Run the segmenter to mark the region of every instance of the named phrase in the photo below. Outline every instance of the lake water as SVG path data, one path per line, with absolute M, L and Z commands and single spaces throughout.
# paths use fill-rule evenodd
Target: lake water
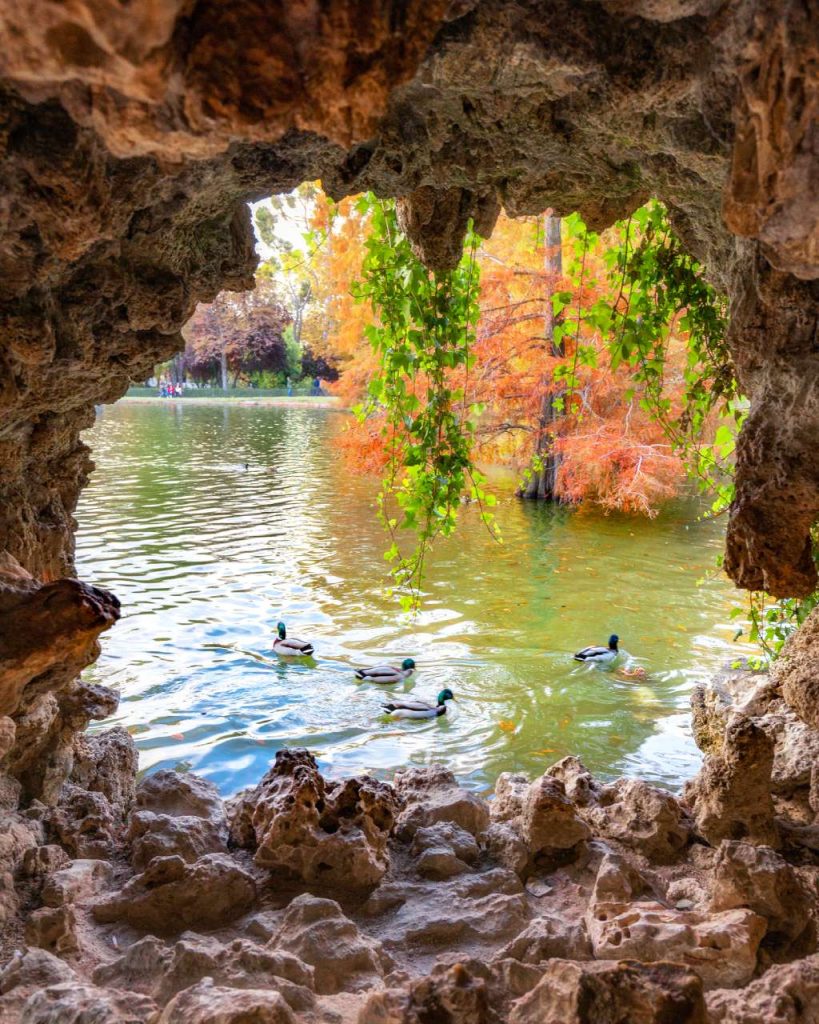
M 503 770 L 537 773 L 567 753 L 577 753 L 599 776 L 638 775 L 674 788 L 696 771 L 700 759 L 690 735 L 688 705 L 691 688 L 749 649 L 733 643 L 732 588 L 725 578 L 712 578 L 723 531 L 718 523 L 698 521 L 698 505 L 683 502 L 654 520 L 553 509 L 514 499 L 510 480 L 497 481 L 502 547 L 488 536 L 474 508 L 466 506 L 458 536 L 439 545 L 430 564 L 427 599 L 417 619 L 406 618 L 384 591 L 385 538 L 372 508 L 378 480 L 349 474 L 333 443 L 348 418 L 341 411 L 200 404 L 192 398 L 162 405 L 125 403 L 105 408 L 87 437 L 98 465 L 78 509 L 78 574 L 115 592 L 122 602 L 123 618 L 102 640 L 103 655 L 87 675 L 121 691 L 121 704 L 113 721 L 129 728 L 140 750 L 140 767 L 191 768 L 215 781 L 226 795 L 258 780 L 280 747 L 306 745 L 330 776 L 369 772 L 388 779 L 400 765 L 444 762 L 468 785 L 485 791 Z M 457 695 L 449 715 L 430 721 L 390 722 L 380 714 L 380 703 L 394 692 L 432 699 L 446 685 Z M 573 650 L 605 641 L 612 632 L 649 677 L 638 683 L 572 661 Z M 352 667 L 414 656 L 419 671 L 398 688 L 355 683 Z M 292 633 L 315 642 L 314 663 L 283 663 L 270 651 L 276 623 L 281 617 Z

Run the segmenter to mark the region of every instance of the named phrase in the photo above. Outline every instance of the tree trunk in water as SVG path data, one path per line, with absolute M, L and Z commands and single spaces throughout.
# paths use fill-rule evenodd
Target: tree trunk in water
M 559 456 L 554 450 L 550 426 L 558 417 L 553 403 L 559 394 L 553 389 L 553 382 L 550 375 L 543 375 L 538 429 L 538 437 L 530 476 L 519 492 L 520 496 L 529 499 L 558 501 L 556 490 Z M 553 311 L 552 296 L 562 271 L 561 228 L 561 218 L 547 214 L 545 218 L 545 244 L 544 269 L 547 275 L 546 286 L 547 291 L 544 321 L 544 333 L 546 346 L 551 356 L 563 356 L 563 343 L 554 341 L 554 330 L 557 320 Z

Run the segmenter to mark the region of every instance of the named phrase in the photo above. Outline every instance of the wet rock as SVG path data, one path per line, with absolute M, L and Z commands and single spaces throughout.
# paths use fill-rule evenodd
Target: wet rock
M 709 1024 L 815 1024 L 819 1019 L 819 954 L 790 963 L 771 967 L 763 975 L 740 990 L 716 990 L 708 993 L 706 997 Z
M 642 854 L 650 860 L 662 864 L 671 863 L 678 859 L 691 837 L 692 823 L 687 814 L 673 795 L 637 779 L 622 779 L 601 789 L 594 804 L 586 809 L 584 815 L 595 834 L 614 840 Z
M 657 902 L 615 903 L 600 902 L 591 907 L 587 916 L 587 924 L 595 957 L 600 960 L 634 959 L 643 962 L 671 961 L 684 964 L 699 975 L 706 987 L 731 987 L 746 984 L 756 968 L 758 947 L 765 932 L 765 919 L 748 910 L 733 910 L 709 914 L 669 909 Z
M 113 875 L 112 866 L 105 861 L 90 859 L 73 861 L 69 865 L 50 874 L 45 881 L 41 893 L 42 900 L 45 906 L 53 908 L 86 901 L 108 886 Z
M 180 993 L 165 1008 L 157 1024 L 252 1024 L 297 1024 L 297 1018 L 279 992 L 269 990 L 239 989 L 215 986 L 211 978 L 204 980 Z
M 241 938 L 224 944 L 215 939 L 190 933 L 171 946 L 152 936 L 147 936 L 130 946 L 122 956 L 110 963 L 99 966 L 93 974 L 94 984 L 142 992 L 163 1006 L 178 993 L 209 976 L 217 984 L 237 988 L 267 989 L 280 993 L 291 1008 L 298 1012 L 306 1012 L 314 1006 L 314 969 L 286 951 L 265 948 Z
M 121 819 L 126 815 L 134 800 L 136 775 L 138 766 L 138 754 L 134 741 L 126 729 L 118 726 L 104 732 L 92 735 L 78 734 L 74 744 L 74 758 L 70 781 L 84 790 L 103 793 L 116 818 Z
M 361 1010 L 357 1024 L 422 1024 L 427 1021 L 446 1022 L 450 1024 L 490 1024 L 489 994 L 486 981 L 461 963 L 436 970 L 432 976 L 415 981 L 402 989 L 391 989 L 371 994 Z
M 237 845 L 253 850 L 255 863 L 277 874 L 344 889 L 359 889 L 377 885 L 389 866 L 388 838 L 394 825 L 398 803 L 391 787 L 369 778 L 355 778 L 327 784 L 319 772 L 314 758 L 305 750 L 283 750 L 278 752 L 274 763 L 256 788 L 241 795 L 232 804 L 230 815 L 230 832 Z
M 25 934 L 27 943 L 60 955 L 76 952 L 79 948 L 79 941 L 77 931 L 77 919 L 74 907 L 70 903 L 56 908 L 45 907 L 34 911 L 26 919 Z
M 525 963 L 534 964 L 555 958 L 562 959 L 584 961 L 592 959 L 592 947 L 584 921 L 570 922 L 560 915 L 546 914 L 536 918 L 497 954 L 498 960 L 511 958 Z
M 111 856 L 117 833 L 117 822 L 107 799 L 102 793 L 85 791 L 73 786 L 67 786 L 61 803 L 47 812 L 45 820 L 48 831 L 73 858 L 90 858 L 106 860 Z
M 804 722 L 815 730 L 819 730 L 819 673 L 816 666 L 817 652 L 819 648 L 819 608 L 815 608 L 796 632 L 789 637 L 771 671 L 772 681 L 779 689 L 786 702 Z
M 144 996 L 133 993 L 102 989 L 80 982 L 65 982 L 34 993 L 23 1006 L 20 1024 L 157 1024 L 158 1010 L 153 1001 Z
M 179 856 L 155 858 L 145 871 L 129 880 L 121 890 L 97 902 L 93 908 L 94 918 L 103 923 L 123 921 L 138 929 L 162 936 L 176 934 L 188 928 L 217 928 L 228 924 L 249 910 L 255 900 L 256 888 L 253 878 L 228 857 L 220 854 L 210 854 L 189 865 Z
M 399 816 L 397 824 L 397 835 L 407 839 L 412 838 L 418 829 L 428 827 L 440 822 L 452 823 L 477 838 L 481 836 L 489 824 L 489 812 L 486 802 L 475 795 L 459 787 L 452 772 L 440 765 L 434 765 L 427 768 L 405 768 L 396 772 L 394 783 L 396 790 L 405 803 L 404 809 Z
M 771 794 L 771 773 L 773 765 L 774 743 L 767 733 L 749 718 L 735 713 L 730 718 L 724 736 L 723 748 L 720 754 L 707 756 L 700 772 L 684 789 L 685 798 L 694 806 L 697 829 L 710 844 L 717 846 L 723 839 L 744 840 L 759 845 L 779 847 L 779 839 L 774 820 L 774 809 Z
M 136 788 L 135 803 L 137 809 L 174 817 L 195 817 L 208 819 L 220 824 L 225 821 L 225 809 L 217 787 L 206 780 L 193 774 L 161 769 L 145 777 Z
M 532 991 L 514 1003 L 509 1019 L 510 1024 L 642 1024 L 704 1024 L 706 1020 L 701 979 L 681 965 L 667 963 L 650 965 L 631 963 L 603 964 L 581 964 L 564 960 L 552 960 L 546 965 L 542 979 Z
M 306 894 L 295 898 L 288 906 L 281 920 L 278 930 L 269 943 L 270 950 L 286 950 L 314 968 L 315 988 L 319 994 L 331 994 L 342 991 L 360 991 L 366 989 L 392 969 L 393 963 L 379 942 L 363 934 L 353 922 L 348 919 L 335 901 L 317 898 Z
M 742 907 L 747 907 L 767 920 L 766 946 L 787 947 L 800 939 L 810 924 L 810 897 L 792 867 L 773 849 L 742 842 L 724 841 L 719 848 L 714 870 L 712 909 L 719 911 Z
M 224 824 L 209 818 L 190 816 L 172 816 L 165 814 L 158 814 L 145 810 L 137 810 L 132 813 L 129 819 L 126 839 L 130 845 L 132 866 L 137 870 L 142 870 L 156 857 L 179 856 L 189 864 L 209 853 L 227 853 L 227 830 Z

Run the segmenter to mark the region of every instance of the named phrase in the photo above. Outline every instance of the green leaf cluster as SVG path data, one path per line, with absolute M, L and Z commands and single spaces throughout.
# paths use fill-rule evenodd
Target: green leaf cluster
M 408 241 L 398 227 L 394 203 L 367 193 L 359 199 L 359 212 L 369 213 L 371 226 L 360 280 L 352 285 L 355 298 L 371 303 L 376 322 L 367 329 L 368 339 L 378 357 L 379 370 L 369 383 L 367 400 L 355 411 L 361 420 L 374 415 L 382 417 L 388 464 L 378 501 L 380 517 L 393 538 L 386 555 L 402 606 L 407 610 L 418 606 L 426 556 L 434 539 L 453 533 L 462 498 L 478 502 L 484 522 L 495 535 L 497 528 L 490 510 L 495 498 L 485 490 L 485 480 L 471 460 L 476 422 L 481 408 L 467 403 L 464 383 L 473 364 L 472 351 L 478 317 L 479 271 L 475 257 L 479 240 L 471 228 L 466 239 L 464 257 L 453 271 L 428 271 L 413 254 Z M 403 530 L 411 530 L 416 541 L 412 552 L 401 551 Z

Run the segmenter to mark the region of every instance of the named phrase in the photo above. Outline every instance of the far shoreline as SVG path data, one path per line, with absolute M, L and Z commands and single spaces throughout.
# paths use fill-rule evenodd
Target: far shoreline
M 345 407 L 337 396 L 260 396 L 256 398 L 245 396 L 184 396 L 178 397 L 146 396 L 130 396 L 126 395 L 117 400 L 117 404 L 123 403 L 169 405 L 220 405 L 224 404 L 246 406 L 257 406 L 303 408 L 310 408 L 346 411 Z

